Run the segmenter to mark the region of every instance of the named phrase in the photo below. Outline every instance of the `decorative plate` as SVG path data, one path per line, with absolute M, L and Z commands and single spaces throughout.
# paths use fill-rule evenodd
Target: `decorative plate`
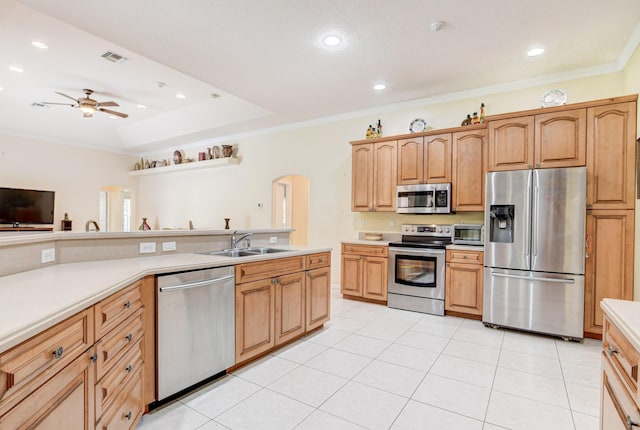
M 425 131 L 426 127 L 426 122 L 423 118 L 418 118 L 411 122 L 409 130 L 413 133 L 417 133 L 420 132 Z
M 181 164 L 186 161 L 185 159 L 184 152 L 181 150 L 175 150 L 173 154 L 173 163 L 177 165 L 177 164 Z
M 553 89 L 544 93 L 542 100 L 542 107 L 549 107 L 565 105 L 567 101 L 567 94 L 563 90 L 559 89 Z

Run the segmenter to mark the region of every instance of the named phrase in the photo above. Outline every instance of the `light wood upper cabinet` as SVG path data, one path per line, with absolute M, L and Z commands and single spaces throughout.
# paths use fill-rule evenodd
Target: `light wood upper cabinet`
M 396 210 L 396 194 L 397 172 L 397 141 L 391 141 L 389 142 L 379 142 L 374 144 L 374 166 L 373 189 L 373 210 L 378 211 L 390 211 L 392 212 Z
M 588 176 L 587 185 L 587 200 L 588 208 L 599 209 L 634 209 L 635 201 L 635 162 L 636 102 L 629 102 L 588 108 L 587 113 L 587 135 L 588 157 L 587 172 Z
M 300 272 L 294 274 L 282 276 L 276 279 L 275 288 L 275 344 L 277 345 L 297 337 L 305 332 L 305 272 Z
M 398 164 L 398 185 L 420 184 L 424 182 L 424 177 L 423 173 L 424 169 L 423 157 L 424 149 L 422 137 L 399 140 L 397 144 L 398 158 L 397 162 Z
M 372 210 L 373 204 L 373 159 L 374 149 L 372 144 L 352 145 L 352 211 L 368 211 Z
M 424 136 L 424 165 L 423 169 L 424 175 L 424 182 L 429 183 L 451 183 L 451 156 L 452 136 L 451 132 L 438 135 Z
M 452 210 L 459 212 L 466 211 L 484 211 L 484 205 L 486 162 L 486 129 L 480 129 L 453 133 L 452 160 Z
M 577 109 L 545 114 L 535 115 L 535 168 L 577 167 L 586 165 L 586 109 Z
M 585 320 L 584 331 L 596 336 L 602 334 L 603 313 L 600 307 L 600 301 L 604 298 L 610 298 L 626 300 L 633 300 L 633 250 L 634 228 L 634 211 L 628 210 L 594 210 L 587 212 L 586 236 L 585 295 Z
M 534 116 L 526 116 L 524 117 L 512 118 L 494 121 L 490 121 L 488 125 L 489 138 L 488 171 L 520 170 L 533 168 L 534 162 Z

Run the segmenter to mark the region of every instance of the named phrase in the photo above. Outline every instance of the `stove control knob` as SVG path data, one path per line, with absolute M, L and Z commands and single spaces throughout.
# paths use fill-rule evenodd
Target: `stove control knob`
M 448 234 L 452 233 L 451 232 L 451 229 L 448 227 L 446 227 L 444 232 Z

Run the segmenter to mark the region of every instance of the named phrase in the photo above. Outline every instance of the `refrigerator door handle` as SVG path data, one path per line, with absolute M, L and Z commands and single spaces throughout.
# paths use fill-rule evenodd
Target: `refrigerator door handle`
M 534 277 L 519 275 L 515 275 L 491 272 L 491 276 L 499 277 L 520 279 L 534 281 L 539 281 L 557 283 L 571 283 L 571 284 L 575 283 L 575 280 L 571 278 L 554 278 L 538 277 Z
M 531 267 L 530 257 L 531 239 L 531 218 L 529 215 L 531 212 L 531 200 L 532 180 L 533 170 L 530 169 L 527 182 L 527 198 L 525 199 L 526 205 L 524 213 L 526 218 L 525 219 L 525 243 L 524 247 L 525 255 L 527 262 L 527 268 L 530 269 Z
M 533 212 L 534 218 L 532 224 L 532 235 L 531 239 L 532 243 L 532 252 L 533 258 L 537 257 L 537 243 L 539 217 L 540 198 L 539 197 L 539 188 L 536 180 L 533 190 L 534 205 Z

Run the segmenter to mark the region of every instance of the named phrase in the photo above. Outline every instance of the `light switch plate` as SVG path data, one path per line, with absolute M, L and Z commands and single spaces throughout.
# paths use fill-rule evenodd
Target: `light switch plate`
M 47 249 L 41 250 L 41 262 L 42 264 L 55 261 L 55 248 L 51 248 Z
M 174 251 L 178 248 L 176 248 L 176 243 L 175 241 L 171 241 L 169 242 L 163 242 L 162 245 L 162 251 L 166 252 L 167 251 Z
M 277 244 L 277 236 L 271 236 L 269 239 L 269 243 L 272 244 Z
M 156 251 L 156 243 L 154 242 L 141 242 L 139 246 L 139 253 L 143 254 L 144 253 L 155 253 Z

